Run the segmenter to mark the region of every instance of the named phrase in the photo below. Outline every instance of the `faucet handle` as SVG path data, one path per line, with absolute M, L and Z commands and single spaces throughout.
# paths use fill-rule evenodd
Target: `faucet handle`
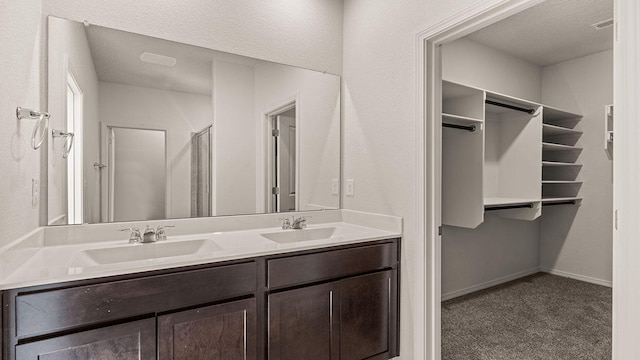
M 167 240 L 166 230 L 164 229 L 171 228 L 175 228 L 175 226 L 173 225 L 158 225 L 156 229 L 156 237 L 158 241 L 165 240 Z
M 284 230 L 291 229 L 292 227 L 292 221 L 293 217 L 292 215 L 291 219 L 288 217 L 283 217 L 277 218 L 278 221 L 282 221 L 282 229 Z
M 141 242 L 142 238 L 138 227 L 132 227 L 128 228 L 122 229 L 117 230 L 121 232 L 128 231 L 130 231 L 129 242 L 130 243 L 137 243 Z

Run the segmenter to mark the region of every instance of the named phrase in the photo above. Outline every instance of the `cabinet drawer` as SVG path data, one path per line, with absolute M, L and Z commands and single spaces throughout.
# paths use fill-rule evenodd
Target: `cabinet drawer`
M 343 277 L 392 267 L 397 264 L 397 244 L 394 242 L 332 251 L 272 259 L 267 260 L 267 286 L 271 289 Z
M 255 262 L 174 273 L 70 288 L 31 293 L 18 293 L 15 299 L 16 321 L 16 336 L 26 337 L 54 332 L 81 326 L 93 324 L 201 304 L 254 293 L 257 287 Z

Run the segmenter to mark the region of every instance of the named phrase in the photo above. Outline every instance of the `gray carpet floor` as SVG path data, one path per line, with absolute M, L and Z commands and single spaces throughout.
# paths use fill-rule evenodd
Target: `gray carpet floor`
M 612 293 L 610 288 L 543 273 L 540 273 L 474 293 L 442 302 L 442 360 L 611 360 L 611 327 Z

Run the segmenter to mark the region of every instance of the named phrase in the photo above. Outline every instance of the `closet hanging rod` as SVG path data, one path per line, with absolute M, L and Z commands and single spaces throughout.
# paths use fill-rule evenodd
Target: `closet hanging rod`
M 543 206 L 563 205 L 576 205 L 578 201 L 574 200 L 566 200 L 568 201 L 563 201 L 548 203 L 543 203 Z
M 456 129 L 465 130 L 472 132 L 475 132 L 477 129 L 476 125 L 472 125 L 468 126 L 455 124 L 446 123 L 442 123 L 443 128 L 444 127 Z
M 527 208 L 531 209 L 535 208 L 533 203 L 528 203 L 526 204 L 509 205 L 495 206 L 485 207 L 485 211 L 492 211 L 501 210 L 516 209 Z
M 516 106 L 502 103 L 491 100 L 485 100 L 485 104 L 493 105 L 506 108 L 509 109 L 518 111 L 525 112 L 532 115 L 535 113 L 535 109 L 530 109 Z

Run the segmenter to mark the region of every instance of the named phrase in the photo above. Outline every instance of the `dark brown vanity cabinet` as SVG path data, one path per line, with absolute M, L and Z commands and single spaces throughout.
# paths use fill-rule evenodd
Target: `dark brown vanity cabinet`
M 156 355 L 155 319 L 146 319 L 137 321 L 69 334 L 16 346 L 16 359 L 51 360 L 78 360 L 89 359 L 112 360 L 154 360 Z
M 268 360 L 308 359 L 313 360 L 338 360 L 389 359 L 397 355 L 398 319 L 397 242 L 324 252 L 320 254 L 294 256 L 267 261 L 270 285 L 286 289 L 268 294 Z M 332 265 L 327 267 L 318 266 L 319 262 Z M 306 282 L 312 283 L 307 286 L 299 286 Z M 324 279 L 329 281 L 316 284 Z
M 158 316 L 158 360 L 192 360 L 196 359 L 219 360 L 256 360 L 256 302 L 254 298 L 199 308 Z
M 112 359 L 169 360 L 274 360 L 278 359 L 337 360 L 390 359 L 398 354 L 398 239 L 376 241 L 262 257 L 187 267 L 7 290 L 2 292 L 2 360 Z

